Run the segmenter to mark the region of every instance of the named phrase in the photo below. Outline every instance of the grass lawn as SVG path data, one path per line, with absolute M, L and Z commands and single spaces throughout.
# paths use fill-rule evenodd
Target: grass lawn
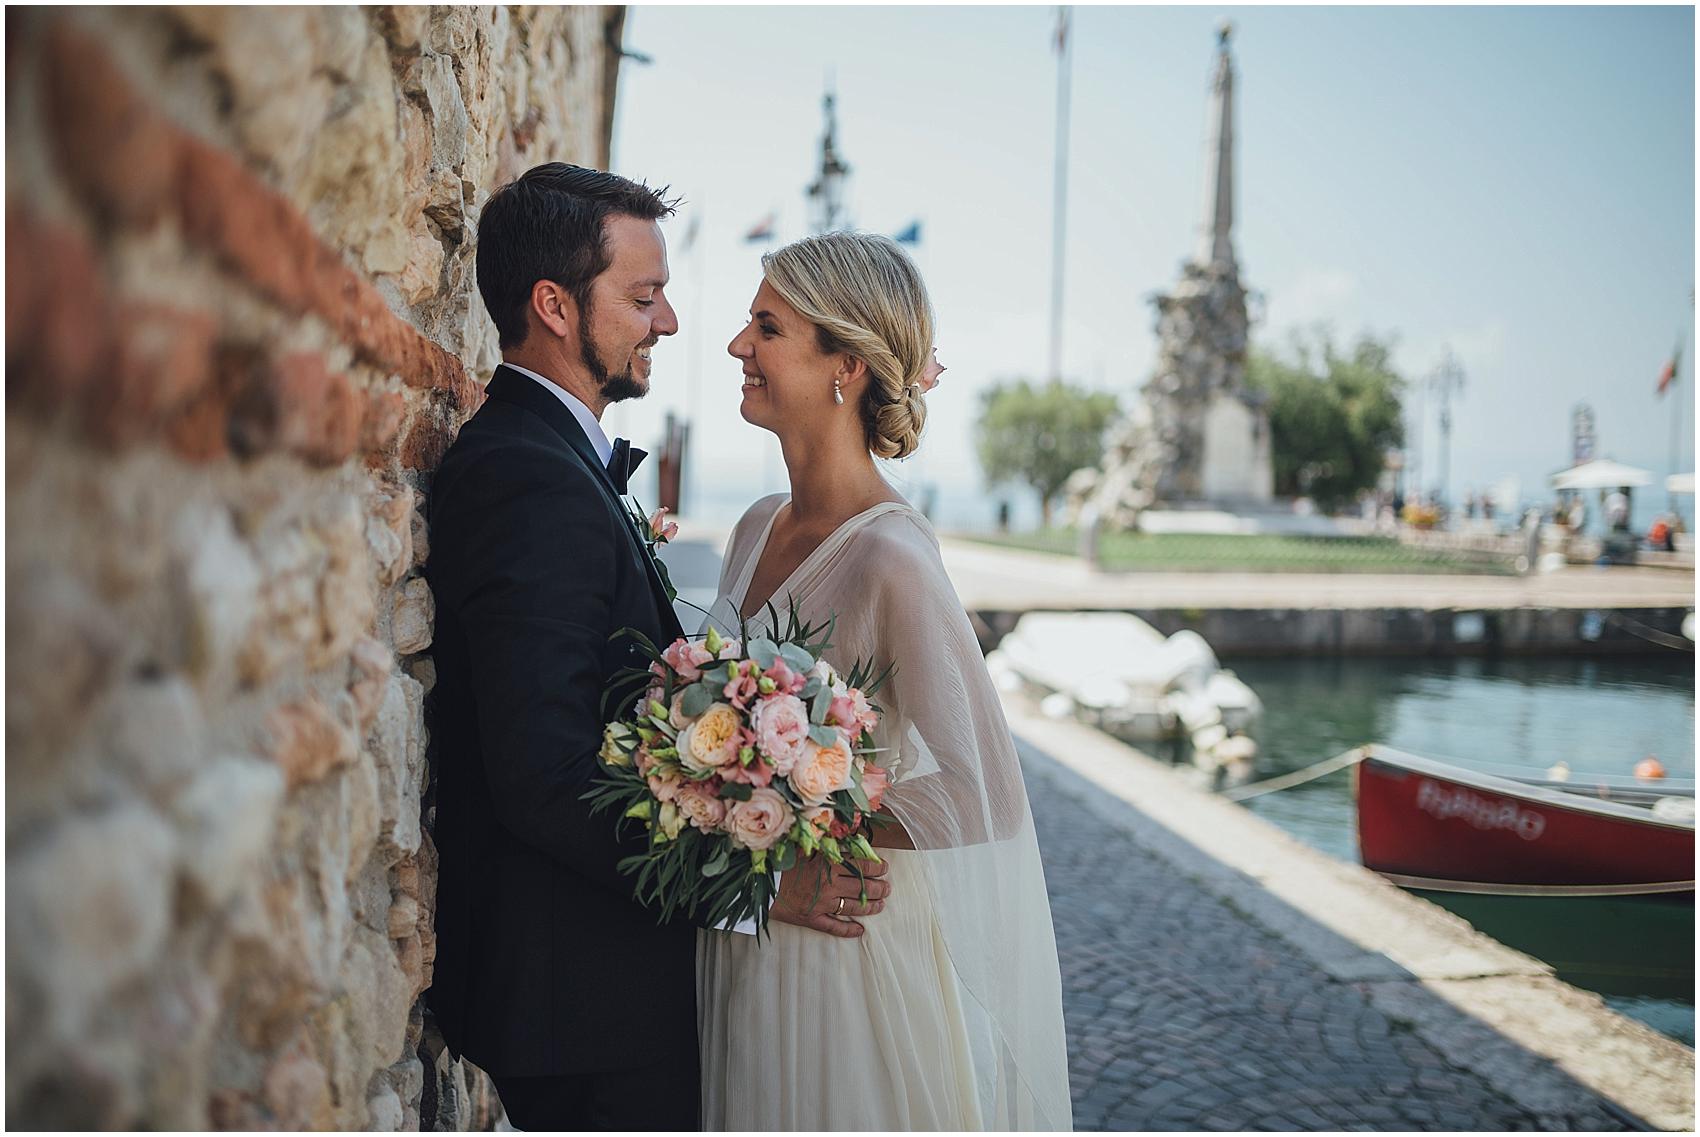
M 1267 535 L 1164 534 L 1113 532 L 1103 534 L 1100 544 L 1101 564 L 1106 571 L 1245 571 L 1327 573 L 1445 573 L 1486 575 L 1512 575 L 1513 569 L 1501 561 L 1403 546 L 1394 538 L 1318 537 Z M 996 534 L 961 534 L 966 539 L 988 544 L 1070 555 L 1078 554 L 1078 536 L 1074 528 L 1054 528 L 1026 533 Z

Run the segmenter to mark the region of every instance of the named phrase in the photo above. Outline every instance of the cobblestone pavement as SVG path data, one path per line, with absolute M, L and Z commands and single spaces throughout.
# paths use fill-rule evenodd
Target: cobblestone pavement
M 1373 1008 L 1358 984 L 1338 982 L 1230 905 L 1196 887 L 1179 867 L 1149 851 L 1100 815 L 1071 804 L 1077 778 L 1042 758 L 1034 758 L 1023 745 L 1034 814 L 1050 890 L 1060 957 L 1076 1129 L 1093 1130 L 1624 1130 L 1632 1127 L 1603 1104 L 1583 1116 L 1538 1117 L 1509 1100 L 1472 1071 L 1453 1067 L 1422 1039 Z

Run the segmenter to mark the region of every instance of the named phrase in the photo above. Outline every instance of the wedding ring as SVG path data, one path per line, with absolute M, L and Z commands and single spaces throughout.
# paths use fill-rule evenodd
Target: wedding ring
M 838 900 L 835 916 L 842 918 L 845 900 L 842 896 Z

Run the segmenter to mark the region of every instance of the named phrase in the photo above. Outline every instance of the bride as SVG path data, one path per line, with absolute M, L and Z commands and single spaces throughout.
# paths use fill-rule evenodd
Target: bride
M 900 459 L 915 450 L 926 415 L 925 384 L 934 381 L 932 310 L 917 269 L 897 244 L 879 236 L 830 232 L 768 253 L 749 323 L 728 347 L 744 368 L 742 417 L 779 436 L 792 490 L 756 501 L 731 533 L 712 619 L 726 634 L 767 628 L 767 601 L 783 614 L 792 602 L 809 623 L 838 617 L 828 661 L 843 671 L 862 658 L 897 670 L 875 697 L 885 713 L 876 737 L 884 764 L 898 764 L 875 838 L 892 887 L 883 912 L 865 916 L 850 905 L 845 938 L 823 936 L 774 920 L 770 940 L 709 930 L 699 934 L 698 983 L 704 1127 L 711 1130 L 1067 1130 L 1071 1122 L 1058 960 L 1034 828 L 1013 742 L 969 622 L 943 567 L 933 529 L 882 478 L 874 459 Z

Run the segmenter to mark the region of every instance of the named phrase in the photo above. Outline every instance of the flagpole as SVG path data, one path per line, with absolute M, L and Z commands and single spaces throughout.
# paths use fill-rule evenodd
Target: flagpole
M 1070 38 L 1071 6 L 1063 6 L 1059 9 L 1056 42 L 1058 53 L 1058 77 L 1053 214 L 1054 219 L 1049 379 L 1061 381 L 1062 308 L 1064 289 L 1064 270 L 1066 225 L 1071 43 Z
M 1670 416 L 1672 425 L 1670 459 L 1670 475 L 1682 472 L 1679 464 L 1681 457 L 1681 429 L 1684 419 L 1682 398 L 1679 393 L 1676 397 L 1677 403 Z M 1670 388 L 1680 388 L 1680 374 L 1685 336 L 1679 336 L 1676 357 L 1673 361 L 1673 371 L 1670 383 Z M 1670 513 L 1676 513 L 1676 492 L 1670 489 L 1667 481 L 1667 507 Z
M 692 328 L 690 348 L 690 366 L 687 374 L 686 409 L 686 437 L 682 464 L 679 508 L 682 515 L 688 511 L 689 490 L 694 489 L 694 479 L 690 476 L 692 450 L 690 433 L 695 430 L 699 437 L 704 436 L 696 417 L 700 399 L 703 304 L 706 274 L 706 251 L 701 222 L 706 210 L 705 202 L 697 211 L 695 230 L 692 235 L 692 250 L 694 284 Z

